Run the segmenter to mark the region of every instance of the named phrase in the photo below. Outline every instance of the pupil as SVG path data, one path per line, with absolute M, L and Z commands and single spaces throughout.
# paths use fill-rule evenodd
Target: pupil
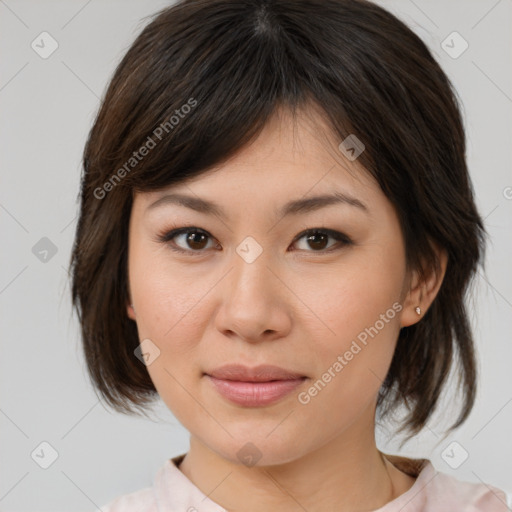
M 190 243 L 193 248 L 201 249 L 202 248 L 201 243 L 196 240 L 196 237 L 203 237 L 204 240 L 205 236 L 203 233 L 194 232 L 190 234 L 188 238 L 188 242 Z M 199 247 L 194 247 L 194 244 L 199 244 Z
M 326 235 L 320 233 L 317 233 L 309 235 L 308 240 L 308 241 L 313 243 L 312 248 L 321 249 L 325 248 Z M 318 246 L 318 243 L 313 240 L 317 237 L 321 237 L 323 239 L 320 243 L 320 246 Z

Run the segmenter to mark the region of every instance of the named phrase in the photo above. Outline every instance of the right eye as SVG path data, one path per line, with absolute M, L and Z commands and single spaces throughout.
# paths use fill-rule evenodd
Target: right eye
M 209 237 L 212 241 L 211 235 L 202 229 L 191 226 L 183 227 L 162 233 L 163 234 L 158 235 L 158 241 L 166 244 L 173 250 L 182 253 L 194 253 L 199 254 L 205 251 L 205 244 Z M 181 240 L 181 246 L 174 240 Z

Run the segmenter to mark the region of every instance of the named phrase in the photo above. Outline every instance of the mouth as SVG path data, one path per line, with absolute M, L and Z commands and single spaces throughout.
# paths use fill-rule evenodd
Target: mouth
M 255 407 L 268 405 L 278 402 L 302 384 L 308 377 L 296 372 L 290 371 L 273 365 L 263 365 L 251 368 L 240 365 L 226 365 L 203 374 L 218 393 L 229 401 L 238 405 L 249 407 Z

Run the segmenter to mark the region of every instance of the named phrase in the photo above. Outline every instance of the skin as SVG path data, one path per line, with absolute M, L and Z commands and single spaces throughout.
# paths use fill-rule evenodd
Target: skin
M 212 500 L 230 511 L 375 510 L 408 490 L 415 481 L 387 461 L 375 445 L 375 411 L 377 395 L 392 358 L 400 328 L 419 321 L 439 290 L 446 267 L 446 253 L 439 250 L 442 272 L 421 283 L 415 271 L 406 272 L 404 241 L 395 210 L 378 185 L 356 161 L 349 161 L 336 149 L 339 142 L 327 129 L 315 111 L 299 117 L 296 127 L 286 111 L 278 111 L 256 140 L 227 161 L 200 176 L 155 192 L 135 193 L 129 229 L 129 273 L 130 299 L 126 314 L 136 322 L 141 341 L 149 337 L 161 353 L 147 368 L 161 399 L 190 433 L 190 449 L 179 469 Z M 215 390 L 203 373 L 228 362 L 248 365 L 274 364 L 309 377 L 300 388 L 271 406 L 244 407 L 230 403 Z M 396 302 L 403 307 L 321 391 L 306 404 L 299 403 L 297 394 L 310 388 L 350 347 L 357 335 L 373 324 Z M 277 218 L 274 211 L 290 200 L 335 191 L 349 193 L 368 206 L 369 212 L 346 204 L 331 205 L 305 213 Z M 212 200 L 226 210 L 226 219 L 169 203 L 148 210 L 148 206 L 170 191 Z M 320 239 L 295 238 L 305 229 L 325 227 L 346 234 L 354 243 L 346 246 L 329 236 L 322 246 Z M 205 230 L 209 237 L 187 243 L 187 233 L 168 242 L 156 241 L 159 234 L 184 225 Z M 248 235 L 254 238 L 262 249 L 260 256 L 249 264 L 235 250 Z M 248 441 L 254 444 L 262 456 L 253 467 L 243 465 L 236 454 Z M 172 242 L 189 253 L 173 252 Z M 415 311 L 416 305 L 423 309 L 420 317 Z

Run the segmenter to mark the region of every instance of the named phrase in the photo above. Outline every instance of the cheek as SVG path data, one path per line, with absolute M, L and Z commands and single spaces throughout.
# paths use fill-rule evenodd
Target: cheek
M 310 330 L 315 326 L 316 337 L 322 346 L 339 349 L 377 322 L 377 328 L 387 333 L 391 330 L 388 327 L 399 323 L 400 297 L 403 279 L 402 267 L 399 259 L 394 259 L 392 250 L 387 257 L 380 256 L 376 257 L 372 254 L 355 253 L 353 259 L 344 261 L 343 265 L 334 266 L 326 272 L 303 273 L 294 290 L 313 314 L 307 313 Z M 385 319 L 381 320 L 383 314 Z M 384 323 L 386 328 L 382 329 Z
M 197 363 L 200 359 L 199 344 L 207 322 L 210 317 L 205 308 L 209 304 L 207 300 L 201 299 L 212 285 L 212 279 L 207 276 L 187 275 L 175 265 L 170 265 L 170 258 L 165 257 L 165 251 L 160 251 L 156 254 L 149 252 L 144 253 L 134 251 L 133 264 L 130 277 L 133 298 L 137 303 L 137 325 L 140 340 L 150 338 L 160 350 L 159 356 L 146 368 L 162 400 L 181 423 L 186 425 L 197 412 L 192 406 L 190 393 L 194 390 L 201 373 Z
M 206 420 L 200 409 L 195 407 L 190 393 L 197 394 L 197 384 L 202 375 L 199 361 L 205 360 L 201 356 L 200 344 L 212 316 L 208 293 L 219 279 L 210 271 L 187 271 L 166 255 L 164 249 L 154 252 L 134 249 L 130 277 L 131 281 L 132 295 L 137 304 L 137 326 L 140 340 L 150 338 L 160 350 L 160 354 L 147 368 L 150 377 L 162 400 L 180 422 L 188 428 Z
M 357 404 L 373 399 L 387 373 L 394 351 L 400 327 L 399 319 L 402 307 L 399 302 L 403 276 L 403 269 L 399 251 L 395 249 L 376 251 L 374 246 L 371 251 L 354 253 L 354 258 L 344 260 L 344 265 L 329 273 L 317 273 L 313 276 L 302 276 L 298 293 L 314 312 L 306 327 L 314 341 L 316 362 L 316 376 L 320 381 L 311 394 L 323 394 L 326 405 L 330 402 L 357 408 Z
M 137 322 L 140 338 L 146 337 L 154 340 L 158 345 L 162 345 L 165 349 L 177 353 L 189 351 L 196 338 L 193 334 L 194 330 L 199 330 L 201 318 L 205 321 L 204 304 L 201 300 L 213 283 L 207 284 L 212 280 L 207 274 L 203 276 L 193 272 L 184 273 L 182 268 L 166 253 L 165 247 L 154 247 L 134 244 L 131 249 L 129 271 L 130 286 L 133 300 L 137 305 Z

